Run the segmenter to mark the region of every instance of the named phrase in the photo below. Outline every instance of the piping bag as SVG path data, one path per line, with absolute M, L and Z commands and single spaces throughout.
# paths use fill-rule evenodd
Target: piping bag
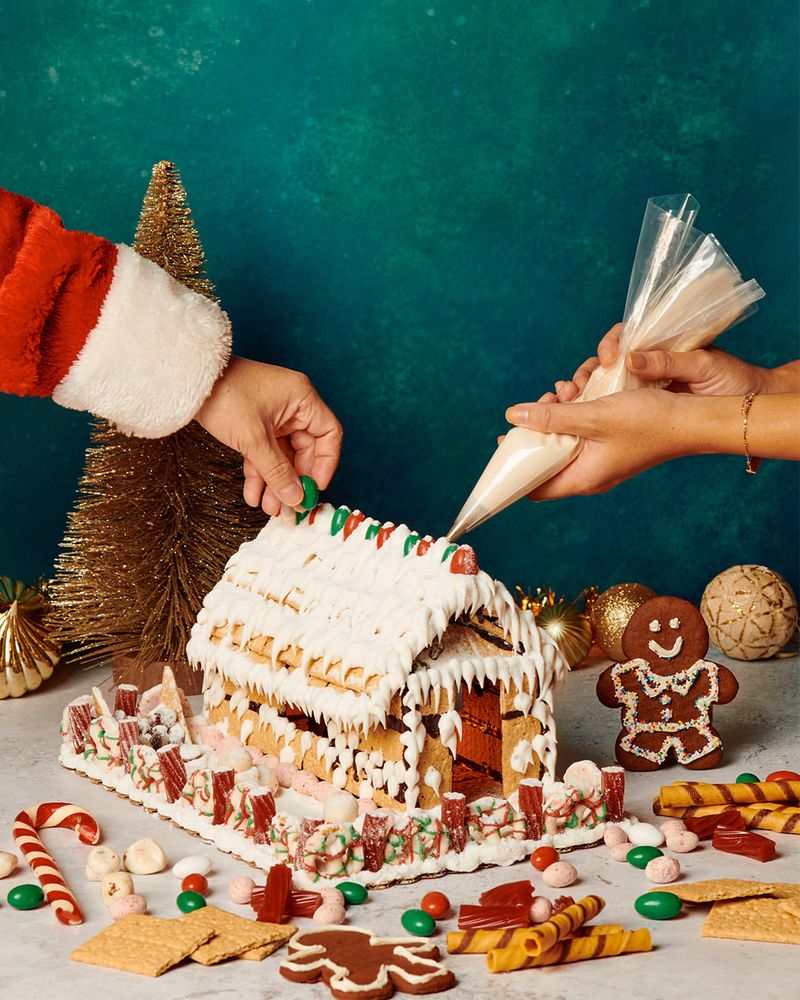
M 630 351 L 656 350 L 688 351 L 707 346 L 717 335 L 751 313 L 764 292 L 755 280 L 745 281 L 714 235 L 701 233 L 693 224 L 700 207 L 690 193 L 652 198 L 647 203 L 627 294 L 618 358 L 611 368 L 598 367 L 577 399 L 585 402 L 619 391 L 646 386 L 659 388 L 669 383 L 644 383 L 628 371 L 624 362 Z M 517 427 L 510 430 L 495 452 L 446 536 L 455 541 L 542 484 L 572 462 L 583 446 L 579 438 L 569 435 L 549 434 Z

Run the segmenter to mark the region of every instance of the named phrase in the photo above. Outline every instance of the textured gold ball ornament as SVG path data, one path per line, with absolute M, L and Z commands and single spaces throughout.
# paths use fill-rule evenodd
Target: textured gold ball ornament
M 581 662 L 589 653 L 593 640 L 593 631 L 588 617 L 573 604 L 563 599 L 545 607 L 535 616 L 536 624 L 551 636 L 570 668 Z
M 46 597 L 40 589 L 6 577 L 0 577 L 0 698 L 19 697 L 37 688 L 52 675 L 55 666 L 60 658 L 60 643 L 53 638 L 45 621 L 48 605 Z
M 797 600 L 790 586 L 779 574 L 764 566 L 747 564 L 734 566 L 717 575 L 706 587 L 700 605 L 700 609 L 709 629 L 710 640 L 724 653 L 732 658 L 750 661 L 772 657 L 782 649 L 791 638 L 798 624 L 798 609 Z
M 640 605 L 658 595 L 650 588 L 640 583 L 625 583 L 613 586 L 600 594 L 593 605 L 590 619 L 594 632 L 594 638 L 599 647 L 613 660 L 624 661 L 625 655 L 622 649 L 622 636 L 633 614 Z

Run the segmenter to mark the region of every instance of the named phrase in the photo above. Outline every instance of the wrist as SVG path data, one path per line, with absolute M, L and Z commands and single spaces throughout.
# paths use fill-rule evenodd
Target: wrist
M 800 391 L 800 362 L 796 361 L 771 369 L 759 369 L 760 377 L 760 384 L 756 390 L 761 393 L 786 393 Z
M 681 449 L 677 455 L 724 454 L 743 454 L 740 410 L 743 396 L 694 396 L 687 394 L 675 394 L 677 417 L 676 437 Z

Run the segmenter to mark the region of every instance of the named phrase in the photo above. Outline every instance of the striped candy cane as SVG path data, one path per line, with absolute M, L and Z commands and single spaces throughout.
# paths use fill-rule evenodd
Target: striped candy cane
M 21 811 L 15 819 L 12 829 L 15 842 L 39 880 L 45 894 L 59 921 L 65 924 L 79 924 L 83 922 L 83 916 L 76 900 L 51 854 L 46 849 L 37 832 L 38 829 L 58 827 L 74 829 L 81 843 L 96 844 L 101 837 L 97 821 L 90 813 L 76 805 L 60 802 L 37 804 Z

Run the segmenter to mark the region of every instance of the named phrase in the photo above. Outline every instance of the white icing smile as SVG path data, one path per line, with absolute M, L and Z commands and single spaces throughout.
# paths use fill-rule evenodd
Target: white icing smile
M 661 659 L 672 659 L 680 653 L 683 645 L 683 636 L 678 636 L 670 649 L 663 648 L 656 640 L 652 639 L 648 642 L 649 649 L 658 655 Z

